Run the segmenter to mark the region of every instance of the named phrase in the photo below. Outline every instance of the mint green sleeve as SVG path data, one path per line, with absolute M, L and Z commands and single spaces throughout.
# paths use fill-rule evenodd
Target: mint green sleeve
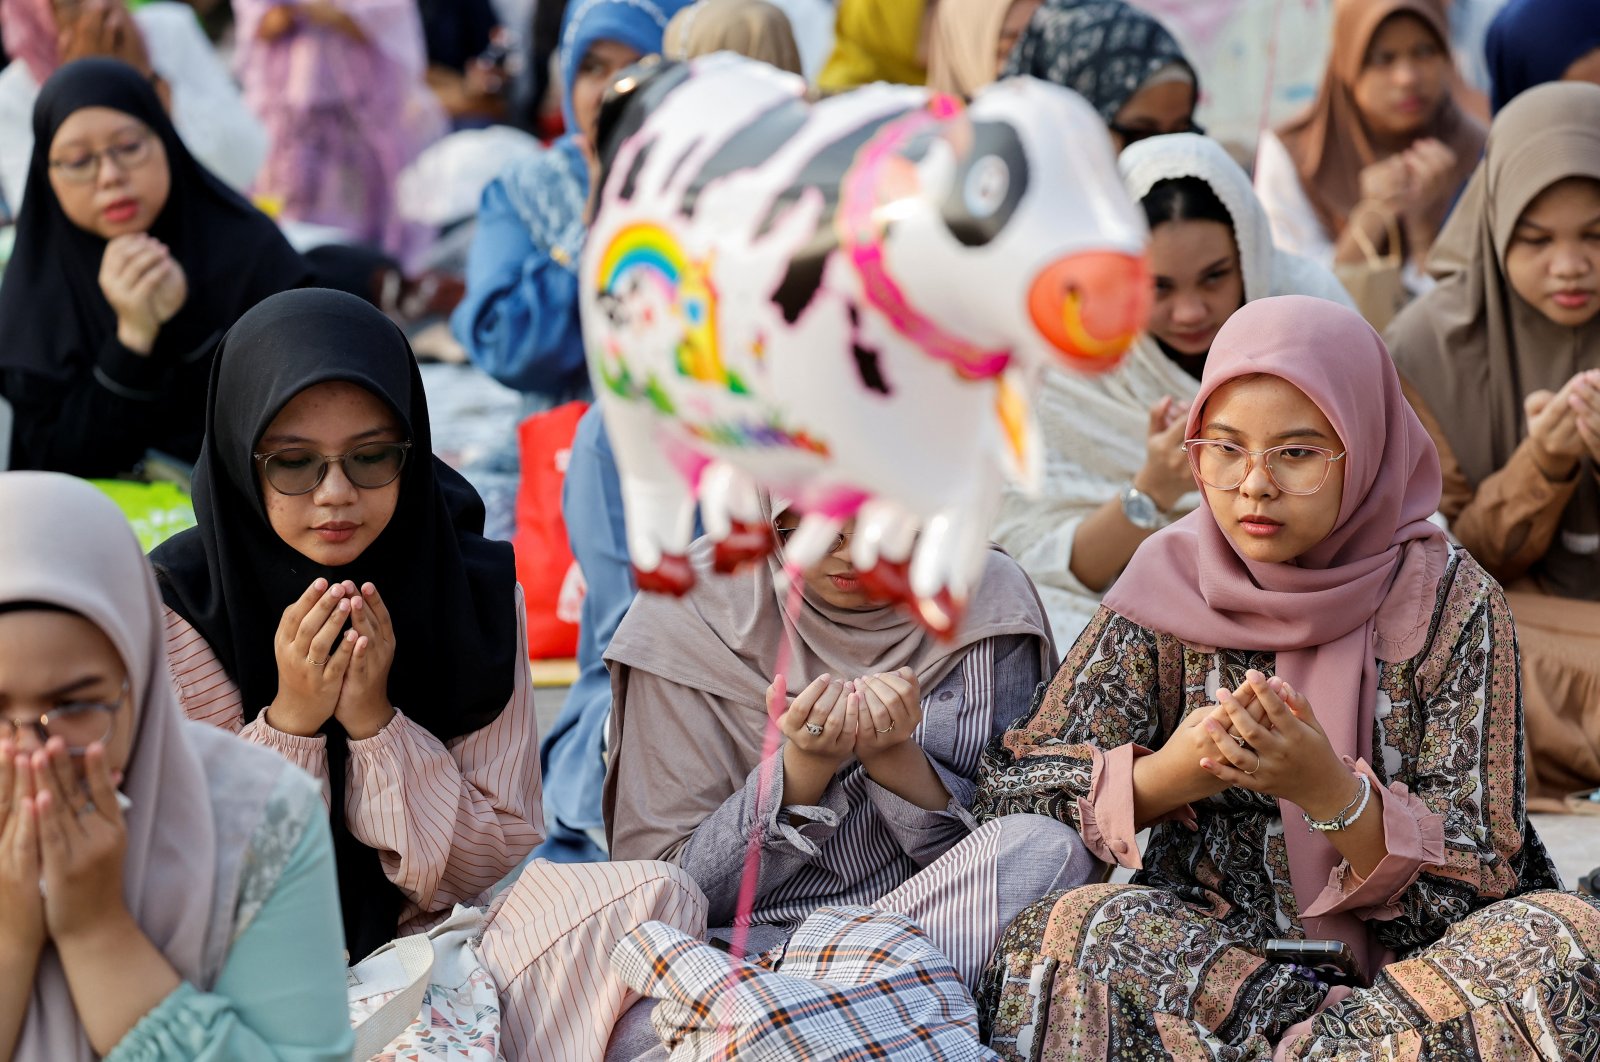
M 107 1055 L 107 1062 L 143 1062 L 189 1060 L 196 1062 L 323 1062 L 348 1062 L 354 1041 L 348 1017 L 343 942 L 331 838 L 325 816 L 311 817 L 275 888 L 233 946 L 212 992 L 202 992 L 186 981 L 148 1012 Z

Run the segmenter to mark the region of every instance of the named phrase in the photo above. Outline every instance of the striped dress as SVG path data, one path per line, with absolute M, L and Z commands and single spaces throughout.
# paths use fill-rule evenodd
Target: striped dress
M 975 643 L 946 677 L 922 698 L 923 719 L 913 735 L 951 797 L 944 808 L 934 811 L 911 804 L 879 784 L 854 760 L 840 769 L 814 806 L 786 803 L 781 748 L 770 763 L 754 763 L 742 787 L 730 793 L 714 784 L 690 796 L 707 809 L 698 826 L 662 851 L 613 851 L 626 857 L 664 859 L 684 869 L 706 895 L 711 936 L 728 938 L 735 922 L 752 926 L 744 947 L 751 953 L 779 944 L 818 907 L 866 905 L 914 916 L 961 973 L 976 978 L 1005 920 L 1005 876 L 1027 881 L 1043 871 L 1036 866 L 1009 876 L 998 868 L 1023 844 L 1021 832 L 973 831 L 974 778 L 985 746 L 1022 715 L 1041 679 L 1038 642 L 1026 636 L 1002 636 Z M 647 714 L 638 715 L 642 725 L 624 728 L 615 768 L 658 778 L 670 767 L 659 761 Z M 1051 865 L 1045 878 L 1083 873 L 1072 854 L 1083 849 L 1070 830 L 1035 846 Z M 654 698 L 670 695 L 668 679 L 635 669 L 629 675 L 629 701 L 645 710 Z M 650 798 L 648 786 L 621 790 L 612 823 L 620 835 L 649 812 L 633 802 Z M 753 835 L 760 852 L 754 903 L 749 915 L 735 919 L 746 859 Z
M 528 669 L 519 665 L 510 703 L 491 725 L 445 743 L 398 711 L 391 722 L 371 738 L 349 741 L 349 771 L 343 813 L 354 838 L 380 852 L 385 874 L 408 898 L 397 932 L 402 934 L 428 928 L 459 903 L 475 904 L 544 838 L 536 715 Z M 262 713 L 246 725 L 240 691 L 200 633 L 173 610 L 164 607 L 167 657 L 187 717 L 224 729 L 279 753 L 322 783 L 324 803 L 330 802 L 325 735 L 303 737 L 276 731 Z M 516 597 L 520 644 L 526 649 L 521 588 Z

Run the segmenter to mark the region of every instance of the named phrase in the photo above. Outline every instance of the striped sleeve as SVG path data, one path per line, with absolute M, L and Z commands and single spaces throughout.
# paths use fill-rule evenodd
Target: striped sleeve
M 315 778 L 321 785 L 325 807 L 331 805 L 326 756 L 325 738 L 320 735 L 304 737 L 279 732 L 266 723 L 265 712 L 248 724 L 244 724 L 242 696 L 237 686 L 227 674 L 215 653 L 196 629 L 171 608 L 163 605 L 168 665 L 182 706 L 189 719 L 232 732 L 249 741 L 270 748 Z
M 515 867 L 544 837 L 537 726 L 531 681 L 527 665 L 521 588 L 516 594 L 520 649 L 512 698 L 504 711 L 487 727 L 445 743 L 397 710 L 394 719 L 372 738 L 350 741 L 349 782 L 345 797 L 346 822 L 355 838 L 380 852 L 386 875 L 411 901 L 403 917 L 406 921 L 474 901 Z

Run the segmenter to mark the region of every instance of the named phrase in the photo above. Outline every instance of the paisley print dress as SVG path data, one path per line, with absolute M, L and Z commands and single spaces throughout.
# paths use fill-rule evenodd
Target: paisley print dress
M 1372 760 L 1355 765 L 1374 780 L 1374 803 L 1382 803 L 1391 856 L 1365 881 L 1342 864 L 1328 888 L 1367 924 L 1386 961 L 1369 988 L 1332 987 L 1307 968 L 1262 957 L 1266 939 L 1305 936 L 1290 878 L 1285 829 L 1276 799 L 1234 788 L 1155 822 L 1141 858 L 1134 836 L 1131 775 L 1134 758 L 1162 745 L 1188 713 L 1213 704 L 1220 686 L 1237 687 L 1250 667 L 1272 675 L 1275 654 L 1229 649 L 1201 651 L 1102 608 L 1026 718 L 990 747 L 980 768 L 976 816 L 1042 813 L 1074 826 L 1100 858 L 1136 869 L 1132 884 L 1095 885 L 1041 899 L 1011 923 L 979 988 L 980 1013 L 991 1045 L 1009 1059 L 1364 1059 L 1600 1058 L 1600 903 L 1561 891 L 1555 869 L 1525 814 L 1522 719 L 1514 625 L 1500 588 L 1464 551 L 1455 551 L 1440 586 L 1427 642 L 1417 657 L 1380 665 Z M 1397 854 L 1394 837 L 1431 836 L 1433 840 Z

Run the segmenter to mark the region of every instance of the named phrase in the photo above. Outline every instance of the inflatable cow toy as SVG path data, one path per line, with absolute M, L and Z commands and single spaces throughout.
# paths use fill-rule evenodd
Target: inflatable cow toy
M 800 78 L 723 53 L 685 64 L 641 65 L 615 83 L 602 108 L 597 136 L 601 170 L 596 213 L 582 263 L 582 325 L 594 389 L 603 407 L 620 474 L 630 553 L 641 589 L 683 594 L 694 582 L 687 556 L 697 501 L 721 571 L 758 559 L 774 546 L 758 492 L 780 497 L 805 516 L 783 549 L 786 563 L 801 569 L 820 560 L 852 517 L 851 562 L 869 590 L 907 604 L 932 631 L 952 631 L 982 567 L 1004 476 L 1031 487 L 1042 460 L 1029 398 L 1047 367 L 1090 373 L 1112 369 L 1145 320 L 1151 290 L 1142 255 L 1147 230 L 1122 189 L 1104 125 L 1085 101 L 1066 89 L 1029 79 L 1004 80 L 969 105 L 913 87 L 878 85 L 810 104 Z

